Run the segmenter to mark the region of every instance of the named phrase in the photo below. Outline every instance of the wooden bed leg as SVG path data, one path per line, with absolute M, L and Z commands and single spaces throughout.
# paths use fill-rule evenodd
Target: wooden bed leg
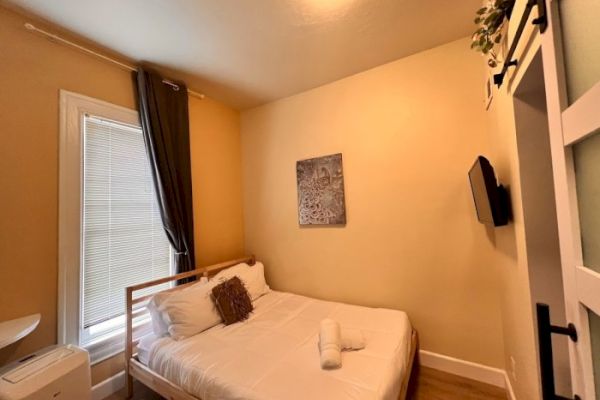
M 133 378 L 128 372 L 127 377 L 126 388 L 127 392 L 126 395 L 126 399 L 131 399 L 133 396 Z

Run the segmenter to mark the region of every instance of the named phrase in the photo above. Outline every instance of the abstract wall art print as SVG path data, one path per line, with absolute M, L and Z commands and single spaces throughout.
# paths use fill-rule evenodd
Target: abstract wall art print
M 346 218 L 342 153 L 298 161 L 296 163 L 298 198 L 298 216 L 300 225 L 346 225 Z

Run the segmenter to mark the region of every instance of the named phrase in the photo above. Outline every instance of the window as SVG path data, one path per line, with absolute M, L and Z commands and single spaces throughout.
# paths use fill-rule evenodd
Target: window
M 67 92 L 61 92 L 60 217 L 60 288 L 61 294 L 59 334 L 61 342 L 75 344 L 89 349 L 93 363 L 123 350 L 125 299 L 125 287 L 171 274 L 172 260 L 171 248 L 163 229 L 142 133 L 136 112 Z M 142 314 L 133 323 L 140 334 L 148 329 L 149 316 Z M 165 287 L 152 287 L 153 292 Z

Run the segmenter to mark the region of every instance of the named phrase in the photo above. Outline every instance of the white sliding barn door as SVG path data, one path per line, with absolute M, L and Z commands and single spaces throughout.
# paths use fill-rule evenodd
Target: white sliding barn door
M 573 391 L 583 400 L 600 399 L 600 0 L 546 0 L 550 26 L 542 36 L 542 50 L 545 78 L 556 201 L 567 320 L 575 324 L 578 334 L 577 342 L 569 341 L 571 373 Z

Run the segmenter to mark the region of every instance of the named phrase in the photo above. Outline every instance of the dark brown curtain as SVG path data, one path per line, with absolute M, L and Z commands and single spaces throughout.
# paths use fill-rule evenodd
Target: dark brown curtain
M 138 102 L 141 124 L 163 224 L 168 238 L 175 251 L 175 266 L 177 274 L 195 269 L 191 173 L 188 104 L 187 90 L 185 84 L 177 82 L 178 89 L 164 83 L 162 77 L 153 71 L 145 68 L 138 68 L 137 75 Z

